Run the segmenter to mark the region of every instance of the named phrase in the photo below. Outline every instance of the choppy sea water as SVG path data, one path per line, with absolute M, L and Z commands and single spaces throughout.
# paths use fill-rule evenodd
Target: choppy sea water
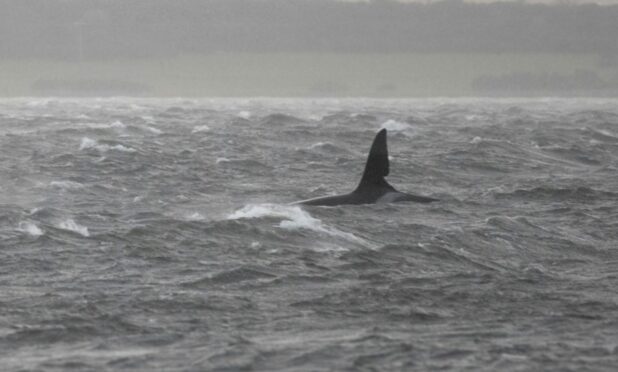
M 0 364 L 2 370 L 132 370 L 139 371 L 260 370 L 265 371 L 368 370 L 602 370 L 613 371 L 618 363 L 618 100 L 366 100 L 0 99 Z M 350 191 L 358 182 L 373 135 L 382 127 L 388 128 L 391 163 L 389 182 L 402 191 L 439 198 L 437 203 L 326 207 L 300 207 L 287 204 L 300 199 Z

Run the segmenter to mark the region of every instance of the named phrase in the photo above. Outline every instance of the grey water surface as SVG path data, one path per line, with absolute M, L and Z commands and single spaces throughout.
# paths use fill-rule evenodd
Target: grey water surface
M 203 371 L 430 370 L 509 371 L 531 370 L 614 371 L 618 361 L 618 100 L 546 99 L 542 100 L 436 99 L 425 100 L 243 99 L 19 99 L 0 99 L 0 368 L 4 371 Z M 382 127 L 389 129 L 390 183 L 399 190 L 441 199 L 433 204 L 389 204 L 331 207 L 304 207 L 288 205 L 296 200 L 351 191 L 359 180 L 373 135 Z

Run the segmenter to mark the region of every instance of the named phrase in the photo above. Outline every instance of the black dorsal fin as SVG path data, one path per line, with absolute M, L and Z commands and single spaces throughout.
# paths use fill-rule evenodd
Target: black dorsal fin
M 389 173 L 389 164 L 387 144 L 387 129 L 382 129 L 376 135 L 370 150 L 363 175 L 357 189 L 360 189 L 369 186 L 390 186 L 384 179 Z

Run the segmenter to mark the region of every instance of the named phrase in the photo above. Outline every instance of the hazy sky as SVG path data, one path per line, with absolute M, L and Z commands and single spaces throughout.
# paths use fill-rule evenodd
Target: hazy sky
M 6 2 L 0 1 L 0 58 L 44 58 L 68 60 L 89 60 L 123 58 L 162 57 L 220 52 L 250 52 L 403 53 L 473 52 L 502 53 L 583 53 L 610 56 L 617 55 L 618 7 L 575 6 L 589 0 L 555 0 L 559 4 L 548 6 L 531 3 L 551 0 L 507 1 L 495 0 L 468 0 L 492 4 L 464 4 L 457 0 L 404 0 L 407 4 L 383 0 L 374 0 L 362 5 L 359 0 L 208 0 L 139 0 L 127 1 L 89 0 L 15 0 Z M 596 0 L 601 1 L 618 3 L 618 0 Z
M 584 4 L 593 3 L 605 5 L 612 4 L 618 4 L 618 0 L 523 0 L 523 2 L 528 3 L 547 3 L 570 4 Z M 506 2 L 519 2 L 519 0 L 463 0 L 466 2 L 479 3 Z M 403 2 L 415 2 L 426 3 L 430 2 L 445 1 L 443 0 L 397 0 Z M 370 0 L 339 0 L 339 1 L 362 2 L 372 1 Z
M 362 96 L 439 96 L 484 94 L 488 92 L 574 94 L 618 94 L 618 6 L 577 6 L 591 1 L 586 0 L 497 0 L 404 0 L 399 4 L 384 0 L 374 0 L 364 5 L 357 0 L 0 0 L 0 96 L 21 96 L 64 92 L 86 94 L 116 93 L 167 96 L 339 95 Z M 618 0 L 595 0 L 606 5 L 618 4 Z M 555 3 L 548 7 L 537 3 Z

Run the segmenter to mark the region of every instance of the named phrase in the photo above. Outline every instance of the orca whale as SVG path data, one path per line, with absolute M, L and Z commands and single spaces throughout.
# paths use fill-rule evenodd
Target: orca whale
M 357 188 L 350 193 L 346 194 L 332 196 L 322 197 L 299 201 L 293 204 L 316 206 L 354 205 L 380 203 L 407 202 L 428 203 L 437 201 L 437 199 L 409 194 L 398 191 L 384 179 L 389 173 L 389 163 L 387 145 L 387 129 L 382 129 L 376 135 L 370 150 L 363 175 Z

